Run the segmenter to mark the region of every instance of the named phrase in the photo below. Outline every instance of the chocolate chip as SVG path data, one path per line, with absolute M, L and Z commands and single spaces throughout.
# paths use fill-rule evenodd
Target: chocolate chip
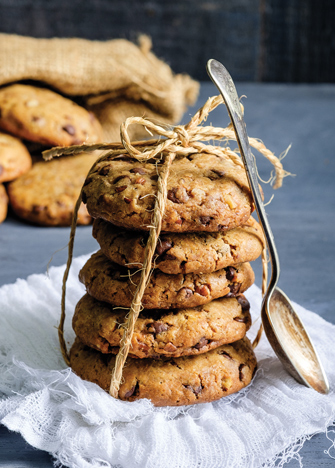
M 76 133 L 76 131 L 73 125 L 69 124 L 67 124 L 65 125 L 61 128 L 69 134 L 69 135 L 74 136 Z
M 130 178 L 129 177 L 125 175 L 122 175 L 117 177 L 113 180 L 112 184 L 116 184 L 119 181 L 125 178 L 129 179 L 130 182 Z
M 108 166 L 105 166 L 101 169 L 100 170 L 98 173 L 100 175 L 104 176 L 109 174 L 110 166 L 106 165 Z
M 145 343 L 138 343 L 138 346 L 141 351 L 146 352 L 149 350 L 149 346 Z
M 180 204 L 181 203 L 182 203 L 177 197 L 176 195 L 178 188 L 174 188 L 169 190 L 168 189 L 167 198 L 174 203 Z
M 168 343 L 164 346 L 164 349 L 166 352 L 173 353 L 177 350 L 177 347 L 171 343 L 170 342 Z
M 137 184 L 144 185 L 146 181 L 145 178 L 141 177 L 140 177 L 135 180 L 135 184 Z
M 205 226 L 209 225 L 211 220 L 211 217 L 207 216 L 201 216 L 200 219 L 200 223 L 204 225 Z
M 147 170 L 141 167 L 137 167 L 132 169 L 131 168 L 130 172 L 136 174 L 142 174 L 140 175 L 146 174 Z
M 219 351 L 218 354 L 221 355 L 225 356 L 229 359 L 233 359 L 230 355 L 230 354 L 225 351 Z
M 168 326 L 167 324 L 160 322 L 154 322 L 151 324 L 155 331 L 155 333 L 161 333 L 167 331 L 169 327 Z
M 193 291 L 191 289 L 184 287 L 186 288 L 182 288 L 179 292 L 179 294 L 181 293 L 183 294 L 185 299 L 186 299 L 192 296 L 193 295 Z
M 232 281 L 233 281 L 236 276 L 236 269 L 230 266 L 231 267 L 229 267 L 225 269 L 226 271 L 226 276 L 227 280 Z
M 176 256 L 175 256 L 171 254 L 167 253 L 168 254 L 164 255 L 164 260 L 167 260 L 172 261 L 176 259 Z
M 223 225 L 219 224 L 218 226 L 218 230 L 220 231 L 224 231 L 228 230 L 228 227 L 225 225 Z
M 243 373 L 242 371 L 245 366 L 245 364 L 240 364 L 239 369 L 239 380 L 242 381 L 243 381 Z
M 248 319 L 247 317 L 241 317 L 237 316 L 238 317 L 234 317 L 233 321 L 234 320 L 238 322 L 245 323 L 249 320 Z
M 249 310 L 250 308 L 250 304 L 248 300 L 243 296 L 240 295 L 236 297 L 237 300 L 241 306 L 242 310 Z
M 234 297 L 239 293 L 241 285 L 241 283 L 234 283 L 230 285 L 229 284 L 230 292 L 231 296 L 228 297 Z
M 180 225 L 182 225 L 184 220 L 181 218 L 179 220 L 175 221 L 175 224 Z
M 203 338 L 200 339 L 199 343 L 198 343 L 193 347 L 199 350 L 208 344 L 208 340 L 203 337 Z
M 135 387 L 137 386 L 133 386 L 129 391 L 125 393 L 124 398 L 128 398 L 132 396 L 135 390 Z
M 207 285 L 199 285 L 201 286 L 197 286 L 195 290 L 195 293 L 197 293 L 203 296 L 208 296 L 210 292 L 210 291 Z
M 167 241 L 159 241 L 157 244 L 156 250 L 156 254 L 160 256 L 161 255 L 168 251 L 168 250 L 172 248 L 172 246 L 171 242 Z
M 123 191 L 127 188 L 127 185 L 122 185 L 124 186 L 119 186 L 115 188 L 115 190 L 118 194 L 119 193 Z
M 223 177 L 225 175 L 225 171 L 221 170 L 212 169 L 211 171 L 213 172 L 220 177 Z
M 201 385 L 196 387 L 190 386 L 192 385 L 189 385 L 185 386 L 185 388 L 191 391 L 196 395 L 200 394 L 202 391 L 203 387 Z
M 133 199 L 127 198 L 129 197 L 124 197 L 124 201 L 128 204 L 130 204 L 132 200 Z

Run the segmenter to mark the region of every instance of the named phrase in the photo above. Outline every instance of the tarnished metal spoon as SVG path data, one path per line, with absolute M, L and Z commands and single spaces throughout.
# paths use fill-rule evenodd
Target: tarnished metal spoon
M 312 343 L 302 323 L 287 296 L 276 286 L 279 278 L 280 271 L 279 260 L 271 230 L 267 218 L 259 189 L 256 167 L 249 143 L 241 108 L 235 86 L 229 73 L 221 63 L 211 58 L 207 64 L 207 70 L 210 77 L 219 90 L 226 105 L 231 120 L 234 127 L 239 148 L 245 167 L 252 193 L 259 220 L 265 235 L 272 267 L 271 278 L 265 295 L 263 299 L 261 313 L 264 329 L 271 346 L 286 369 L 297 381 L 306 385 L 321 393 L 326 394 L 329 390 L 329 385 L 325 373 Z

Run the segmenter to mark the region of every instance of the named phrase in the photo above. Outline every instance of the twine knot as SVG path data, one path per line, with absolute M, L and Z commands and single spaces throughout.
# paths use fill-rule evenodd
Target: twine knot
M 188 147 L 189 145 L 190 140 L 190 136 L 187 130 L 186 130 L 185 126 L 179 125 L 174 127 L 174 132 L 176 135 L 177 142 L 176 143 L 180 142 L 183 147 Z

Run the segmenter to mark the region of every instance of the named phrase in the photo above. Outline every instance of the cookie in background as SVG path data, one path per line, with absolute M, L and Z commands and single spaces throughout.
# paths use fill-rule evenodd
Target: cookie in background
M 24 174 L 31 168 L 32 162 L 31 157 L 26 147 L 19 139 L 5 133 L 0 132 L 0 183 L 11 181 Z
M 50 90 L 33 86 L 17 84 L 0 89 L 0 128 L 16 136 L 49 146 L 67 146 L 85 143 L 95 143 L 102 140 L 102 128 L 94 114 L 88 111 L 74 102 Z
M 75 205 L 83 183 L 90 168 L 98 157 L 96 153 L 89 154 L 80 154 L 75 156 L 58 158 L 48 162 L 42 161 L 35 163 L 30 171 L 14 181 L 8 184 L 8 190 L 9 200 L 13 210 L 19 217 L 29 222 L 44 226 L 70 226 Z M 78 213 L 78 223 L 83 225 L 91 223 L 91 218 L 87 211 L 85 206 L 82 204 Z

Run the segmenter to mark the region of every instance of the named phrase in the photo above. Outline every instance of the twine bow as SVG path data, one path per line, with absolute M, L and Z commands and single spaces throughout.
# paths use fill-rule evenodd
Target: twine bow
M 74 146 L 66 148 L 54 148 L 43 153 L 44 159 L 51 159 L 56 156 L 103 150 L 108 151 L 94 163 L 88 175 L 93 171 L 97 163 L 107 158 L 112 159 L 125 152 L 139 161 L 161 158 L 163 163 L 158 165 L 158 171 L 157 194 L 145 252 L 145 258 L 139 283 L 136 289 L 131 306 L 124 325 L 124 330 L 111 379 L 110 394 L 117 399 L 121 380 L 123 368 L 129 352 L 134 329 L 136 321 L 142 309 L 142 298 L 152 270 L 152 263 L 159 236 L 167 198 L 167 182 L 171 165 L 176 156 L 185 156 L 195 153 L 207 153 L 230 159 L 238 166 L 244 167 L 239 155 L 227 146 L 214 146 L 203 142 L 213 140 L 225 141 L 236 140 L 236 135 L 231 125 L 225 128 L 219 128 L 201 125 L 207 118 L 210 112 L 223 102 L 221 95 L 209 98 L 205 104 L 185 126 L 180 125 L 170 129 L 161 126 L 147 119 L 139 117 L 129 117 L 121 126 L 120 130 L 122 143 L 86 145 Z M 63 332 L 65 317 L 65 306 L 66 284 L 72 260 L 74 239 L 78 212 L 82 199 L 81 192 L 75 207 L 68 250 L 68 260 L 63 279 L 62 296 L 62 308 L 60 324 L 58 330 L 60 345 L 65 362 L 70 366 L 70 361 L 65 342 Z M 264 155 L 273 165 L 275 169 L 275 176 L 271 179 L 274 183 L 274 188 L 279 188 L 282 184 L 282 180 L 289 173 L 284 170 L 281 161 L 272 152 L 268 150 L 260 140 L 249 138 L 249 144 Z M 131 143 L 128 133 L 128 127 L 133 124 L 139 124 L 144 126 L 150 131 L 159 135 L 165 139 L 143 141 Z M 262 289 L 264 294 L 267 282 L 267 268 L 266 251 L 264 246 L 262 258 L 263 266 L 263 276 Z M 260 331 L 254 343 L 256 347 L 260 337 Z

